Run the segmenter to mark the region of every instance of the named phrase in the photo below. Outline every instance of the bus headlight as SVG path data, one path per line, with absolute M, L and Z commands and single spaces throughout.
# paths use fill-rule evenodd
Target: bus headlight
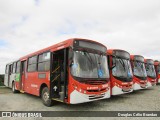
M 80 89 L 79 92 L 82 92 L 82 89 Z
M 75 90 L 76 89 L 79 88 L 74 84 L 72 84 Z

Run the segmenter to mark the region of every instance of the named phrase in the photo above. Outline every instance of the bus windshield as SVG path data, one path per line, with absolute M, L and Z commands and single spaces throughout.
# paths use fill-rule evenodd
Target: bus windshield
M 117 77 L 121 80 L 124 81 L 122 80 L 127 81 L 131 81 L 133 77 L 132 70 L 131 69 L 131 65 L 129 60 L 116 57 L 113 57 L 113 63 L 112 72 L 113 76 Z
M 154 65 L 150 64 L 146 64 L 146 67 L 147 75 L 152 78 L 156 78 L 156 74 L 155 70 Z
M 107 59 L 106 55 L 102 55 L 94 53 L 90 53 L 86 51 L 81 51 L 77 50 L 79 51 L 74 51 L 73 60 L 72 64 L 71 65 L 71 72 L 73 76 L 83 78 L 109 78 L 109 72 L 108 68 Z
M 143 62 L 135 61 L 134 62 L 134 67 L 133 71 L 135 76 L 140 77 L 147 77 L 147 75 L 144 63 Z

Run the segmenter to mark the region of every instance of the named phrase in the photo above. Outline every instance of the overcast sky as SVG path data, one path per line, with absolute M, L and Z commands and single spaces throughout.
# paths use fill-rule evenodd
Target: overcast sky
M 147 58 L 158 59 L 160 60 L 160 0 L 0 0 L 0 74 L 4 73 L 5 64 L 12 61 L 17 59 L 27 54 L 70 38 L 77 37 L 90 39 L 95 40 L 104 44 L 109 48 L 116 48 L 123 49 L 133 54 L 138 54 L 142 55 Z

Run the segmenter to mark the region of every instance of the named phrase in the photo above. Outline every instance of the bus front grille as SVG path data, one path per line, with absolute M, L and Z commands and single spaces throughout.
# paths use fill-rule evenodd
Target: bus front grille
M 92 85 L 100 85 L 108 83 L 105 81 L 87 81 L 84 83 Z
M 98 92 L 105 91 L 107 89 L 105 88 L 106 89 L 96 90 L 86 90 L 89 92 Z
M 97 95 L 91 95 L 89 96 L 89 100 L 93 100 L 102 98 L 106 95 L 104 94 L 101 94 Z

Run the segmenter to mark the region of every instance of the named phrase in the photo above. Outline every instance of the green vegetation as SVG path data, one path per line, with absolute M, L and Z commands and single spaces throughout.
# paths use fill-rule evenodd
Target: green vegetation
M 0 75 L 0 86 L 4 86 L 4 75 Z

